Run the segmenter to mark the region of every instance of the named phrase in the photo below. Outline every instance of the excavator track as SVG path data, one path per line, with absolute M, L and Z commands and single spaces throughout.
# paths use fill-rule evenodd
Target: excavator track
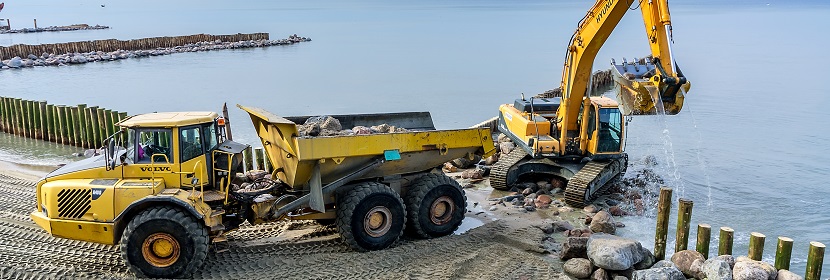
M 565 200 L 567 204 L 573 207 L 579 208 L 583 207 L 597 196 L 601 190 L 611 185 L 610 182 L 614 182 L 616 178 L 621 178 L 625 171 L 627 164 L 627 155 L 620 158 L 604 162 L 594 161 L 589 162 L 572 177 L 568 182 L 565 192 Z
M 528 155 L 527 152 L 520 147 L 516 147 L 509 153 L 504 158 L 500 158 L 498 162 L 494 165 L 491 171 L 490 178 L 490 184 L 494 189 L 503 190 L 508 190 L 509 186 L 507 180 L 507 175 L 511 167 L 520 161 Z

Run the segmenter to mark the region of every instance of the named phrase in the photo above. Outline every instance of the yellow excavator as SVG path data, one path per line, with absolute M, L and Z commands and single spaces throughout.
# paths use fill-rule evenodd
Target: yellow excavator
M 513 104 L 501 104 L 498 128 L 518 146 L 510 152 L 501 156 L 491 172 L 490 184 L 496 189 L 508 190 L 516 183 L 526 179 L 553 178 L 565 184 L 565 202 L 574 207 L 581 207 L 590 202 L 603 188 L 620 179 L 626 170 L 628 159 L 625 149 L 625 115 L 677 114 L 681 110 L 685 95 L 690 85 L 674 61 L 671 46 L 672 26 L 667 0 L 598 0 L 579 23 L 568 47 L 561 82 L 561 97 L 518 99 Z M 608 97 L 594 96 L 590 93 L 593 62 L 599 50 L 627 11 L 641 9 L 651 53 L 649 58 L 618 64 L 612 60 L 612 65 L 618 102 Z

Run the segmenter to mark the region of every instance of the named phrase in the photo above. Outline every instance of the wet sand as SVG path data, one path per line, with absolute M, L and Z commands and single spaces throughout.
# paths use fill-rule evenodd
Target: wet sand
M 228 234 L 230 250 L 220 253 L 211 252 L 204 267 L 192 277 L 203 279 L 250 279 L 267 278 L 306 279 L 310 278 L 333 279 L 351 278 L 370 279 L 398 279 L 403 278 L 426 279 L 568 279 L 561 272 L 561 263 L 555 253 L 559 246 L 554 240 L 563 238 L 561 233 L 546 234 L 538 227 L 546 218 L 578 220 L 583 214 L 579 211 L 558 216 L 546 216 L 545 210 L 525 213 L 509 208 L 489 212 L 490 198 L 500 196 L 500 192 L 494 192 L 484 180 L 467 189 L 468 203 L 467 219 L 457 233 L 449 236 L 427 240 L 413 239 L 405 236 L 390 249 L 362 253 L 353 251 L 339 239 L 336 228 L 311 221 L 284 221 L 253 226 L 248 225 Z M 0 242 L 0 279 L 15 278 L 133 278 L 116 247 L 52 237 L 34 224 L 28 216 L 34 207 L 36 181 L 48 172 L 47 168 L 16 165 L 0 161 L 0 232 L 4 237 Z

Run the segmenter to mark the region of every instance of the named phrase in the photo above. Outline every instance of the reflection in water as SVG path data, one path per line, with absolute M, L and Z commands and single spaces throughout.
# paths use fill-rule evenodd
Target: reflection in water
M 83 153 L 84 149 L 82 148 L 62 145 L 50 142 L 20 137 L 15 136 L 7 133 L 0 132 L 0 160 L 10 162 L 28 165 L 51 166 L 63 164 L 81 159 L 82 158 L 71 155 L 74 153 Z

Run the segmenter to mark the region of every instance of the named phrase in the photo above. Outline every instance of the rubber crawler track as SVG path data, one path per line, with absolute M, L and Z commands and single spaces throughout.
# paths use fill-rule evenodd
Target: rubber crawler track
M 510 186 L 509 187 L 509 182 L 506 181 L 508 172 L 512 166 L 527 156 L 527 152 L 520 147 L 515 147 L 505 158 L 500 158 L 498 162 L 494 165 L 491 171 L 490 178 L 490 185 L 494 188 L 500 190 L 508 190 Z

